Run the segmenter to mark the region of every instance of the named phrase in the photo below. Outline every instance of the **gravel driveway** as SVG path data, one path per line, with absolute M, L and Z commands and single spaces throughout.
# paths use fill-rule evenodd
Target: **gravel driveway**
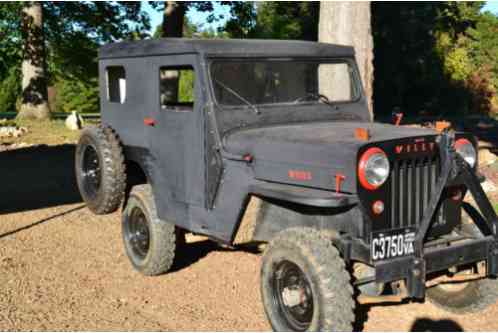
M 172 273 L 157 277 L 145 277 L 134 271 L 124 255 L 120 233 L 119 213 L 97 218 L 84 207 L 75 188 L 71 162 L 74 146 L 66 145 L 53 147 L 38 147 L 0 153 L 0 163 L 4 180 L 0 192 L 0 330 L 193 330 L 197 331 L 212 330 L 269 330 L 260 302 L 259 289 L 259 255 L 243 251 L 224 249 L 201 237 L 189 237 L 188 249 Z M 439 309 L 429 303 L 423 304 L 413 303 L 360 307 L 357 327 L 364 330 L 385 331 L 421 331 L 498 330 L 498 304 L 479 314 L 456 316 Z

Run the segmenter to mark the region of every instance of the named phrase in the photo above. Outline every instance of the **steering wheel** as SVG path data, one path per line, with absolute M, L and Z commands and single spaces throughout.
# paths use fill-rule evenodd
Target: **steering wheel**
M 316 93 L 307 93 L 307 94 L 294 100 L 293 103 L 298 103 L 304 101 L 314 100 L 321 101 L 327 104 L 331 103 L 330 102 L 329 98 L 326 96 L 322 94 Z

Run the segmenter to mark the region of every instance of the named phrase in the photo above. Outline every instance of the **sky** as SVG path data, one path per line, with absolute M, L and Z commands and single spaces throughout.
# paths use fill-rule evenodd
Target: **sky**
M 487 10 L 492 12 L 496 14 L 498 14 L 498 1 L 487 1 L 485 7 L 482 9 L 485 11 Z
M 209 13 L 199 12 L 194 10 L 190 10 L 187 14 L 187 16 L 191 22 L 201 27 L 201 29 L 205 29 L 210 27 L 216 30 L 219 27 L 224 26 L 225 22 L 230 18 L 229 7 L 227 6 L 222 6 L 218 3 L 215 3 L 214 8 L 214 14 L 218 16 L 223 14 L 224 18 L 216 22 L 211 23 L 207 23 L 206 19 Z M 147 1 L 143 1 L 143 3 L 145 10 L 149 15 L 151 19 L 151 23 L 152 31 L 154 31 L 157 25 L 161 24 L 162 20 L 162 12 L 155 10 L 149 5 Z M 498 0 L 493 1 L 486 1 L 486 5 L 484 6 L 483 11 L 490 11 L 498 15 Z
M 214 3 L 214 13 L 216 16 L 221 15 L 225 17 L 216 22 L 211 23 L 207 23 L 206 20 L 207 16 L 211 14 L 209 13 L 201 12 L 193 10 L 189 10 L 187 14 L 188 19 L 193 23 L 201 27 L 201 29 L 206 29 L 210 27 L 216 30 L 219 26 L 224 26 L 225 23 L 230 17 L 229 7 L 220 5 L 219 3 Z M 147 1 L 142 1 L 145 11 L 150 15 L 151 21 L 152 33 L 157 25 L 161 24 L 163 16 L 161 11 L 155 10 L 149 5 Z

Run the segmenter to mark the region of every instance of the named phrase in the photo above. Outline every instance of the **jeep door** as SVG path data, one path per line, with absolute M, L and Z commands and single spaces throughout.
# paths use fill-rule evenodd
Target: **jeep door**
M 153 90 L 150 94 L 152 101 L 150 110 L 144 121 L 148 128 L 148 138 L 156 175 L 155 179 L 160 183 L 160 191 L 169 195 L 158 200 L 166 200 L 168 196 L 173 200 L 179 203 L 185 203 L 200 206 L 204 204 L 204 169 L 203 146 L 203 130 L 201 113 L 203 97 L 199 82 L 200 72 L 196 65 L 196 55 L 174 55 L 159 57 L 152 57 L 148 59 L 151 76 L 155 82 Z

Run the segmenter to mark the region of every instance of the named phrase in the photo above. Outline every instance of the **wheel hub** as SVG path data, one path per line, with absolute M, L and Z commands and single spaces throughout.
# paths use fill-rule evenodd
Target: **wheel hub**
M 286 287 L 282 292 L 282 297 L 284 305 L 288 307 L 293 307 L 307 302 L 305 290 L 303 288 L 293 289 Z
M 313 316 L 313 295 L 309 282 L 302 270 L 295 264 L 288 261 L 283 261 L 278 266 L 274 274 L 273 289 L 273 298 L 279 308 L 281 316 L 292 330 L 299 331 L 305 331 L 309 326 Z
M 147 220 L 143 211 L 139 207 L 135 207 L 131 212 L 128 225 L 127 236 L 131 245 L 131 247 L 135 255 L 141 259 L 143 259 L 146 257 L 149 250 L 150 242 L 150 234 L 148 225 Z
M 100 161 L 96 149 L 91 145 L 86 146 L 83 154 L 82 165 L 82 174 L 83 178 L 84 190 L 90 198 L 94 198 L 97 196 L 100 186 L 101 178 L 101 174 Z

